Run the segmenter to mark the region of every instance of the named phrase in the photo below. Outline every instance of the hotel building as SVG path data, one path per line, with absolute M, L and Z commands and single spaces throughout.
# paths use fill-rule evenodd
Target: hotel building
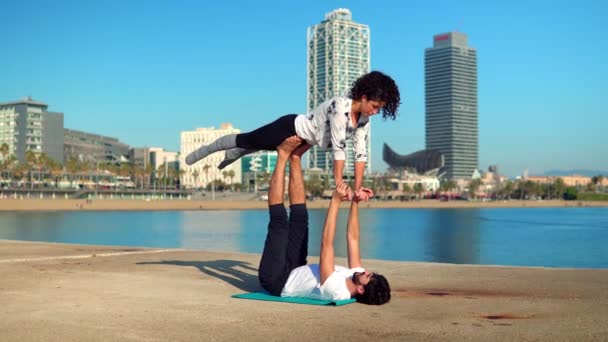
M 307 110 L 310 111 L 329 98 L 340 95 L 347 96 L 353 82 L 370 71 L 370 30 L 368 26 L 353 21 L 351 12 L 347 9 L 340 8 L 326 14 L 322 22 L 307 29 Z M 332 174 L 333 162 L 331 151 L 325 151 L 315 146 L 309 151 L 308 162 L 308 168 L 319 169 L 328 174 Z M 354 175 L 354 152 L 352 140 L 348 140 L 344 174 L 348 176 Z M 370 139 L 368 138 L 367 154 L 368 158 L 366 169 L 369 175 L 371 168 Z
M 477 54 L 475 49 L 468 46 L 466 34 L 457 32 L 451 32 L 435 35 L 433 47 L 425 49 L 425 94 L 426 116 L 426 149 L 439 149 L 445 157 L 445 177 L 449 179 L 470 179 L 478 167 L 478 143 Z

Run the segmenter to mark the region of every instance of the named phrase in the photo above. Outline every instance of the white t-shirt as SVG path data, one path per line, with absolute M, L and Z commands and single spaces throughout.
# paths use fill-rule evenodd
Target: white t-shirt
M 322 286 L 320 283 L 320 271 L 319 264 L 311 264 L 298 267 L 291 271 L 286 283 L 283 288 L 281 295 L 283 297 L 299 297 L 315 299 L 330 300 L 345 300 L 352 297 L 346 285 L 346 280 L 352 277 L 355 272 L 364 272 L 365 270 L 360 267 L 350 269 L 340 266 L 334 266 L 335 270 L 325 281 Z
M 336 96 L 324 102 L 310 112 L 306 115 L 298 115 L 295 120 L 295 124 L 296 134 L 313 146 L 319 146 L 324 149 L 332 149 L 334 160 L 345 160 L 346 154 L 346 140 L 352 138 L 355 155 L 355 161 L 367 161 L 367 149 L 366 149 L 370 123 L 369 117 L 361 114 L 358 121 L 354 126 L 350 115 L 352 103 L 352 99 L 340 96 Z

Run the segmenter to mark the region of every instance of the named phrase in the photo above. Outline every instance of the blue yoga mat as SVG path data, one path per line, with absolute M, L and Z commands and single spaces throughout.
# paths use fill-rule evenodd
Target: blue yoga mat
M 289 297 L 284 297 L 274 296 L 264 292 L 254 292 L 250 293 L 236 294 L 230 297 L 236 298 L 256 300 L 270 301 L 312 305 L 339 306 L 349 304 L 355 302 L 356 300 L 352 298 L 351 299 L 334 301 L 311 299 L 307 298 Z

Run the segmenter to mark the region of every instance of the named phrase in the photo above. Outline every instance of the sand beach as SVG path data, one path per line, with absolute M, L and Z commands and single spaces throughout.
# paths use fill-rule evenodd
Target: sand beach
M 3 341 L 186 341 L 309 341 L 313 340 L 348 341 L 361 338 L 379 341 L 605 341 L 608 337 L 608 269 L 563 269 L 462 265 L 366 260 L 367 269 L 383 272 L 392 284 L 392 301 L 384 306 L 369 306 L 356 303 L 338 307 L 327 307 L 234 299 L 231 294 L 260 290 L 256 276 L 259 254 L 222 253 L 177 249 L 153 249 L 7 241 L 0 239 L 0 303 L 0 335 Z M 318 262 L 312 256 L 308 262 Z

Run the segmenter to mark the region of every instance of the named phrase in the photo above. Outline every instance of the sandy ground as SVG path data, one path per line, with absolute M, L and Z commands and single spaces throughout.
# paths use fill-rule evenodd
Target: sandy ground
M 383 272 L 391 282 L 393 299 L 386 305 L 377 307 L 354 303 L 340 307 L 325 307 L 234 299 L 231 294 L 260 290 L 256 275 L 259 255 L 180 250 L 166 250 L 21 242 L 0 240 L 0 340 L 7 341 L 284 341 L 343 341 L 357 339 L 382 341 L 608 341 L 608 270 L 526 268 L 377 261 L 365 262 L 368 269 Z
M 47 211 L 70 210 L 219 210 L 242 209 L 267 209 L 267 202 L 254 199 L 250 200 L 236 199 L 200 200 L 114 200 L 109 199 L 88 201 L 82 200 L 48 199 L 0 199 L 0 211 Z M 501 208 L 530 207 L 608 207 L 608 202 L 592 201 L 564 201 L 560 200 L 542 201 L 495 201 L 483 202 L 455 201 L 441 202 L 437 200 L 403 201 L 372 201 L 362 204 L 362 208 Z M 307 202 L 308 208 L 327 208 L 329 203 L 326 199 Z M 342 203 L 343 207 L 348 207 L 349 203 Z

